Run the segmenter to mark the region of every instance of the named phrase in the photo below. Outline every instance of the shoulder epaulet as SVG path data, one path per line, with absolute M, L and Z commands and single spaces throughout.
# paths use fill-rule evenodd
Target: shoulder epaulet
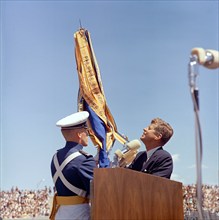
M 82 150 L 79 150 L 80 153 L 86 156 L 93 156 L 91 155 L 86 152 Z

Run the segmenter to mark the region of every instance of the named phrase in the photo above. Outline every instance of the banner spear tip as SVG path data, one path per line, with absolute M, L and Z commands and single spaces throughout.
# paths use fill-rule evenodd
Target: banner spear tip
M 81 19 L 79 19 L 80 29 L 82 29 Z

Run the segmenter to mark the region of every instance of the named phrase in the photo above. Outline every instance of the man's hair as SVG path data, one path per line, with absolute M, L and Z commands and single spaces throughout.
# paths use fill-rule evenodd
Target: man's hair
M 62 134 L 66 141 L 68 141 L 73 140 L 71 141 L 75 140 L 76 142 L 77 135 L 76 137 L 77 131 L 74 129 L 61 129 Z
M 173 129 L 170 125 L 170 124 L 159 118 L 154 118 L 156 119 L 152 119 L 151 124 L 155 125 L 154 126 L 154 130 L 158 133 L 162 135 L 161 142 L 162 146 L 163 146 L 169 141 L 173 134 Z

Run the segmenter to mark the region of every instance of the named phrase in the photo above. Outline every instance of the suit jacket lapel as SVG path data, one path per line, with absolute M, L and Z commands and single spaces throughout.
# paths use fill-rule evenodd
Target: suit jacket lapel
M 151 165 L 153 165 L 153 161 L 155 161 L 157 156 L 158 156 L 157 153 L 157 151 L 164 149 L 161 147 L 155 151 L 151 156 L 152 157 L 148 158 L 146 162 L 145 161 L 142 167 L 142 170 L 141 171 L 145 172 L 150 173 L 151 167 L 152 169 Z

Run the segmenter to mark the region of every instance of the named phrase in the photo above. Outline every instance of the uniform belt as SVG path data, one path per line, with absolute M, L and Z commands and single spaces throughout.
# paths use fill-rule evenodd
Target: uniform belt
M 80 204 L 89 203 L 89 199 L 84 197 L 78 196 L 57 196 L 57 194 L 55 194 L 53 200 L 53 204 L 51 212 L 49 219 L 52 220 L 56 219 L 55 218 L 55 216 L 58 210 L 61 205 L 73 205 Z
M 78 196 L 56 196 L 56 201 L 58 205 L 73 205 L 78 204 L 89 203 L 89 199 L 84 197 Z

